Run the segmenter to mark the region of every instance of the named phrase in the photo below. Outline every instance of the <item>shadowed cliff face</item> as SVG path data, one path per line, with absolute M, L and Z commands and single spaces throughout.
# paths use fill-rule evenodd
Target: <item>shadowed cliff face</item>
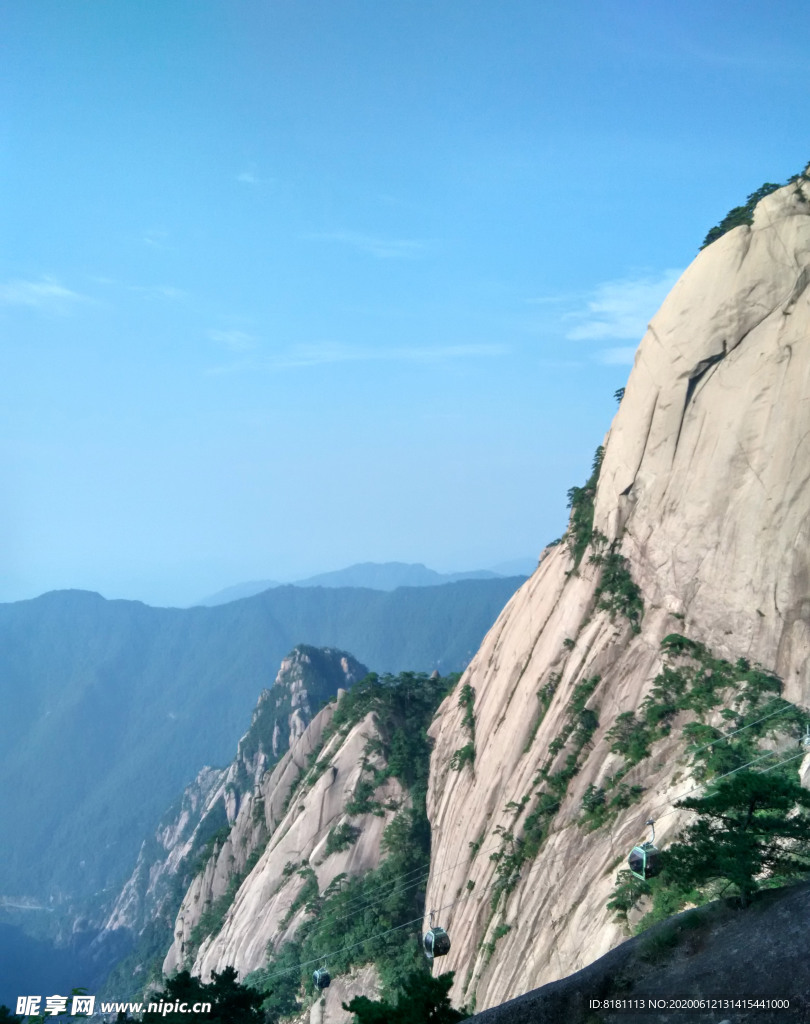
M 657 835 L 665 845 L 688 819 L 671 805 L 695 785 L 683 760 L 679 728 L 653 745 L 651 754 L 625 776 L 624 784 L 643 786 L 642 800 L 620 811 L 610 824 L 588 833 L 578 823 L 587 786 L 603 786 L 624 763 L 605 738 L 620 713 L 638 708 L 662 666 L 660 641 L 670 633 L 686 634 L 732 662 L 742 657 L 776 671 L 785 681 L 784 697 L 795 703 L 810 704 L 810 286 L 810 186 L 805 182 L 783 188 L 759 203 L 752 227 L 736 228 L 700 253 L 669 295 L 641 343 L 621 407 L 607 436 L 593 515 L 597 537 L 576 569 L 568 543 L 550 549 L 532 578 L 512 598 L 435 721 L 428 810 L 434 835 L 427 906 L 437 908 L 454 944 L 439 969 L 456 971 L 453 1002 L 475 1001 L 479 1010 L 581 969 L 623 940 L 605 907 L 618 867 L 645 833 L 645 818 L 660 818 Z M 640 622 L 604 608 L 604 566 L 591 563 L 590 554 L 621 554 L 644 603 Z M 453 755 L 472 741 L 475 759 L 452 771 Z M 473 706 L 474 736 L 463 720 Z M 566 781 L 552 793 L 548 778 Z

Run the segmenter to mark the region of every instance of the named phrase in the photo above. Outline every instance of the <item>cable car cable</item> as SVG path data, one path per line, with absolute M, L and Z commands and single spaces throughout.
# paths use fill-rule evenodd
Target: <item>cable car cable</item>
M 430 868 L 426 874 L 423 868 L 417 868 L 396 877 L 393 882 L 408 882 L 408 884 L 396 886 L 372 900 L 363 903 L 362 899 L 353 901 L 344 909 L 348 910 L 354 907 L 353 916 L 375 906 L 394 895 L 400 894 L 430 879 Z M 375 933 L 355 943 L 286 969 L 271 976 L 264 980 L 269 981 L 295 970 L 300 970 L 343 952 L 347 952 L 377 938 L 381 938 L 410 926 L 424 921 L 424 915 L 380 933 Z M 712 785 L 719 781 L 774 755 L 776 751 L 770 751 L 705 783 L 700 783 L 677 799 L 681 800 L 706 785 Z M 738 729 L 719 737 L 692 753 L 696 754 L 715 743 L 722 742 L 753 726 L 796 707 L 787 702 L 784 707 Z M 432 910 L 431 914 L 437 914 L 471 898 L 480 899 L 497 882 L 497 873 L 490 882 L 475 892 L 470 892 L 443 906 Z M 803 751 L 756 773 L 761 774 L 775 769 L 800 757 L 807 756 Z M 457 867 L 466 858 L 462 857 L 454 863 L 434 874 L 434 879 Z M 669 812 L 659 815 L 659 819 L 679 810 L 691 810 L 673 806 Z M 315 836 L 329 828 L 335 819 L 333 817 L 327 826 L 320 830 Z M 525 877 L 530 877 L 534 869 L 533 867 Z M 542 866 L 541 862 L 534 866 L 538 868 Z M 414 880 L 410 877 L 419 875 Z
M 774 769 L 779 767 L 784 764 L 788 763 L 798 758 L 807 756 L 807 752 L 804 751 L 794 755 L 793 756 L 782 761 L 777 764 L 764 769 L 756 774 L 764 774 Z
M 787 701 L 785 706 L 757 720 L 729 733 L 723 734 L 703 746 L 693 750 L 684 750 L 692 756 L 693 756 L 712 746 L 717 743 L 725 741 L 747 729 L 777 715 L 781 714 L 788 710 L 797 707 Z
M 706 781 L 699 783 L 682 795 L 675 799 L 682 800 L 690 794 L 704 787 L 713 785 L 723 779 L 755 764 L 769 757 L 774 756 L 775 751 L 769 751 L 759 757 L 721 775 Z M 656 820 L 675 812 L 684 809 L 673 806 L 671 810 L 659 815 Z M 665 806 L 673 802 L 670 800 L 666 800 L 656 806 Z M 778 767 L 777 764 L 771 767 Z
M 412 925 L 424 922 L 425 914 L 380 933 L 374 933 L 355 943 L 323 954 L 317 957 L 277 972 L 262 981 L 264 983 L 269 982 L 292 972 L 300 970 L 363 945 L 374 939 L 378 939 Z M 470 892 L 441 907 L 433 908 L 433 913 L 437 914 L 471 898 L 481 898 L 492 886 L 497 879 L 493 879 L 489 884 L 474 892 Z
M 380 903 L 394 896 L 402 894 L 422 883 L 430 880 L 431 874 L 430 868 L 419 867 L 396 877 L 390 881 L 396 883 L 409 881 L 407 885 L 393 884 L 392 888 L 371 898 L 359 896 L 354 898 L 343 908 L 344 912 L 353 915 L 372 909 Z M 769 714 L 734 731 L 720 736 L 696 750 L 688 752 L 693 756 L 717 743 L 722 742 L 770 718 L 783 713 L 796 706 L 786 702 L 784 706 Z M 309 838 L 311 842 L 330 829 L 340 814 L 336 814 L 320 829 Z M 434 876 L 435 878 L 456 867 L 465 859 L 463 857 Z M 712 781 L 716 781 L 755 763 L 763 757 L 744 765 Z M 686 792 L 681 799 L 701 788 L 701 784 Z M 668 815 L 671 811 L 660 817 Z M 413 878 L 417 880 L 408 881 Z
M 294 966 L 275 973 L 262 981 L 269 982 L 292 972 L 301 970 L 344 952 L 347 952 L 375 939 L 381 938 L 410 926 L 424 921 L 424 915 L 409 921 L 380 933 L 375 933 L 355 943 L 324 954 L 316 958 L 304 961 Z M 433 908 L 433 913 L 437 914 L 444 910 L 447 910 L 471 898 L 480 899 L 497 882 L 497 876 L 486 885 L 475 891 L 459 897 L 451 902 L 437 908 Z M 763 774 L 801 757 L 807 756 L 803 751 L 790 757 L 755 774 Z M 715 782 L 760 761 L 775 752 L 769 752 L 762 757 L 737 768 L 711 781 Z M 543 866 L 542 861 L 535 864 L 524 878 L 529 879 L 534 870 Z M 693 792 L 705 784 L 701 784 L 687 792 Z M 684 808 L 674 807 L 668 814 Z M 455 867 L 460 861 L 455 864 L 449 867 Z M 562 828 L 570 827 L 569 824 Z
M 406 885 L 397 886 L 369 900 L 357 898 L 342 909 L 354 915 L 373 908 L 393 896 L 401 894 L 431 879 L 430 868 L 425 874 L 424 869 L 417 868 L 399 877 L 393 881 L 404 881 L 423 871 L 420 877 Z M 705 786 L 713 784 L 735 773 L 760 762 L 776 752 L 770 751 L 755 759 L 707 782 L 699 783 L 677 799 L 681 800 Z M 796 706 L 786 702 L 785 706 L 733 732 L 720 737 L 704 747 L 690 753 L 694 754 L 717 742 L 721 742 L 759 723 L 795 707 Z M 465 858 L 463 857 L 434 875 L 434 879 L 458 866 Z M 765 770 L 769 771 L 802 755 L 798 754 Z M 684 808 L 673 807 L 671 810 L 659 815 L 659 819 Z M 478 892 L 486 891 L 492 883 Z M 501 843 L 494 843 L 492 847 L 497 847 Z

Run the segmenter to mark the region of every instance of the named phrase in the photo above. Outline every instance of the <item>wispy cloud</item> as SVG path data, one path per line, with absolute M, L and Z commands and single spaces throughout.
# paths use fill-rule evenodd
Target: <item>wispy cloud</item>
M 256 348 L 259 343 L 258 339 L 254 336 L 239 330 L 210 330 L 206 333 L 210 339 L 218 343 L 223 345 L 230 350 L 236 352 L 245 352 Z
M 88 279 L 95 284 L 99 284 L 107 288 L 114 288 L 121 289 L 138 294 L 147 299 L 164 299 L 176 301 L 187 299 L 190 295 L 186 290 L 169 285 L 143 285 L 129 284 L 104 275 L 88 275 Z
M 238 183 L 250 186 L 255 186 L 269 183 L 273 180 L 259 175 L 257 164 L 250 162 L 247 167 L 235 176 L 235 179 Z
M 180 300 L 188 297 L 188 293 L 182 289 L 171 286 L 147 286 L 129 285 L 129 290 L 140 294 L 147 298 L 162 298 L 172 300 Z
M 548 306 L 566 304 L 581 298 L 581 294 L 575 293 L 562 293 L 543 296 L 538 296 L 525 299 L 524 301 L 526 305 L 535 306 Z
M 277 366 L 299 367 L 314 366 L 332 363 L 380 361 L 427 363 L 455 359 L 501 356 L 508 351 L 504 345 L 465 344 L 442 346 L 403 346 L 388 348 L 375 348 L 334 343 L 319 344 L 298 346 L 277 362 Z
M 680 50 L 685 56 L 710 67 L 736 69 L 753 72 L 765 72 L 771 75 L 776 71 L 781 73 L 806 72 L 806 60 L 803 52 L 797 52 L 795 46 L 792 51 L 781 39 L 777 45 L 770 44 L 765 40 L 759 39 L 755 47 L 742 48 L 737 44 L 726 49 L 706 45 L 702 42 L 686 41 Z
M 0 285 L 0 305 L 13 306 L 22 306 L 54 310 L 62 312 L 77 303 L 90 301 L 87 297 L 68 288 L 52 277 L 44 277 L 37 281 L 16 279 Z
M 147 229 L 142 235 L 141 239 L 144 244 L 150 247 L 161 249 L 166 248 L 166 241 L 169 236 L 167 231 L 159 228 Z
M 596 288 L 586 303 L 584 309 L 566 314 L 565 319 L 574 323 L 565 334 L 570 340 L 595 340 L 632 339 L 638 341 L 644 335 L 648 323 L 680 275 L 681 270 L 669 269 L 657 275 L 638 276 L 603 283 Z
M 386 238 L 362 233 L 345 231 L 346 232 L 312 233 L 303 236 L 311 240 L 319 240 L 347 245 L 359 251 L 381 259 L 413 259 L 426 254 L 431 244 L 423 240 Z
M 459 359 L 500 357 L 509 353 L 510 349 L 506 346 L 495 344 L 462 344 L 439 346 L 402 346 L 387 348 L 375 348 L 328 342 L 295 346 L 288 351 L 264 360 L 245 359 L 226 365 L 210 368 L 207 372 L 211 374 L 228 374 L 247 370 L 256 371 L 271 371 L 348 363 L 379 362 L 431 363 Z M 209 336 L 215 334 L 237 334 L 241 332 L 209 332 Z

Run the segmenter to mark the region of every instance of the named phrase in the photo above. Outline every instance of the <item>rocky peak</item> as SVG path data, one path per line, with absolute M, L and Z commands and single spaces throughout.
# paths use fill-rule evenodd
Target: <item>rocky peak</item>
M 311 1020 L 324 1024 L 349 1023 L 340 1002 L 362 992 L 375 995 L 382 980 L 398 977 L 420 956 L 414 925 L 422 904 L 421 888 L 429 863 L 429 834 L 423 809 L 430 747 L 424 732 L 449 684 L 448 680 L 405 672 L 397 677 L 369 676 L 319 711 L 298 739 L 246 798 L 228 835 L 216 844 L 186 894 L 174 925 L 174 941 L 162 968 L 168 973 L 183 966 L 205 979 L 229 966 L 272 999 L 279 1015 L 288 1016 L 312 1003 L 310 985 L 300 990 L 302 968 L 327 956 L 336 983 L 311 1005 Z M 382 946 L 374 942 L 376 933 L 402 932 L 397 941 Z
M 368 669 L 349 654 L 333 649 L 299 645 L 283 659 L 272 687 L 262 691 L 252 718 L 250 728 L 240 741 L 237 757 L 242 777 L 257 783 L 267 766 L 273 763 L 299 739 L 321 705 L 334 697 L 339 688 L 346 689 L 368 674 Z

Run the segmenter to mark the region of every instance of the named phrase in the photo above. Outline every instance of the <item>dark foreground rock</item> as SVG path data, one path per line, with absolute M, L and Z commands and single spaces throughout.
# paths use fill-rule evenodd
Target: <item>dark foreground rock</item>
M 579 972 L 473 1016 L 475 1024 L 727 1024 L 810 1024 L 810 884 L 763 892 L 746 911 L 721 902 L 685 912 L 629 940 Z M 790 1009 L 738 1004 L 744 1000 L 790 1000 Z M 624 1009 L 605 1007 L 604 1000 L 624 1001 Z M 704 1009 L 694 1002 L 704 1000 Z

